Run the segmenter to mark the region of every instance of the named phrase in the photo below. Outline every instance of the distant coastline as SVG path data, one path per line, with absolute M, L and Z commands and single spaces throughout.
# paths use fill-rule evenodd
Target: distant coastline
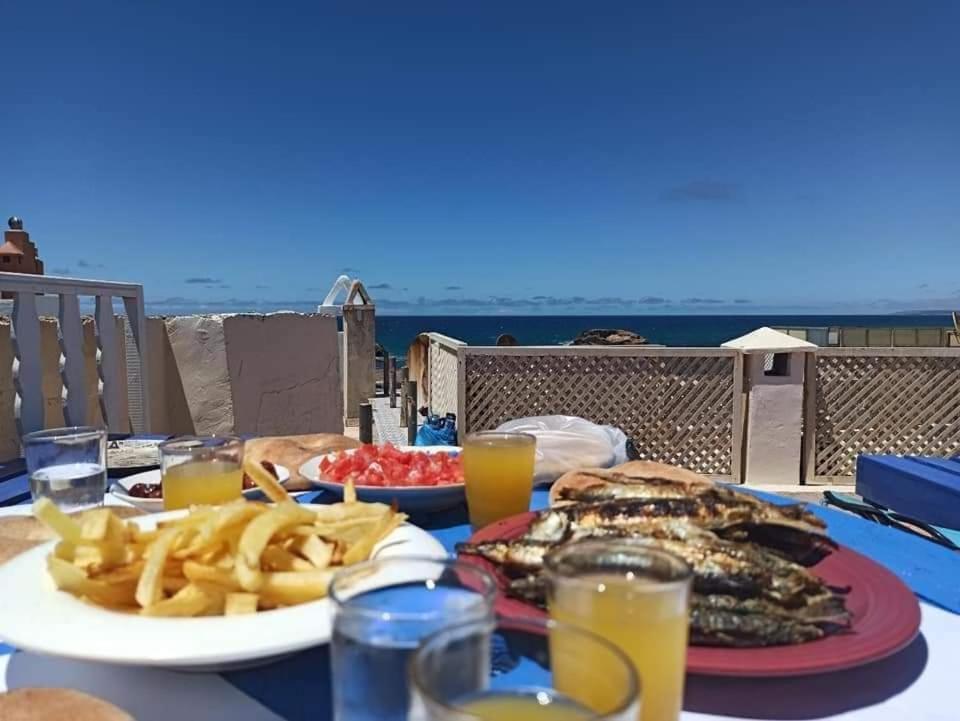
M 706 315 L 567 315 L 561 316 L 523 315 L 507 316 L 445 315 L 415 316 L 378 314 L 376 320 L 377 340 L 393 355 L 405 357 L 409 344 L 418 333 L 431 331 L 442 333 L 474 345 L 494 345 L 499 334 L 510 333 L 523 345 L 554 345 L 568 342 L 581 331 L 593 328 L 621 328 L 639 333 L 651 343 L 669 346 L 712 347 L 762 326 L 783 327 L 953 327 L 949 313 L 918 312 L 910 314 L 896 313 L 881 315 L 814 315 L 792 314 Z

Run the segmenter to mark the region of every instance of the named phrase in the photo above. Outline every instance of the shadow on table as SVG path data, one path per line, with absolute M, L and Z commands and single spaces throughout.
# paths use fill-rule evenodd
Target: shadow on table
M 222 674 L 223 678 L 233 685 L 288 721 L 321 721 L 332 718 L 332 697 L 329 646 L 325 645 L 308 650 L 266 666 Z
M 127 711 L 139 721 L 193 721 L 201 718 L 205 721 L 281 721 L 282 716 L 272 713 L 245 694 L 242 689 L 213 673 L 181 673 L 156 669 L 77 661 L 33 654 L 26 652 L 17 652 L 9 659 L 4 675 L 7 689 L 31 687 L 61 687 L 79 690 L 103 699 Z M 290 720 L 329 718 L 317 715 L 314 707 L 314 715 L 290 715 Z M 271 677 L 275 686 L 283 693 L 283 678 Z
M 684 710 L 745 718 L 776 719 L 786 721 L 821 718 L 877 704 L 904 691 L 921 675 L 927 663 L 928 649 L 924 637 L 920 634 L 908 647 L 887 659 L 850 670 L 793 678 L 738 678 L 691 675 L 687 676 Z

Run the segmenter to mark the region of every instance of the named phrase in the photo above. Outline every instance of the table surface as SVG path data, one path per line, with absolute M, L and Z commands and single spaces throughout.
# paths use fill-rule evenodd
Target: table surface
M 888 660 L 845 672 L 790 679 L 730 679 L 688 675 L 683 721 L 712 721 L 722 719 L 837 719 L 863 721 L 953 721 L 959 716 L 952 692 L 955 683 L 955 661 L 960 645 L 960 616 L 923 602 L 921 634 L 908 648 Z M 269 666 L 223 674 L 188 674 L 145 668 L 133 668 L 61 659 L 17 651 L 0 643 L 0 690 L 34 686 L 59 686 L 80 689 L 111 701 L 134 715 L 138 721 L 167 721 L 172 718 L 235 721 L 326 721 L 331 718 L 329 663 L 326 647 L 315 648 Z M 471 534 L 463 507 L 452 511 L 411 519 L 434 534 L 448 550 Z M 546 491 L 535 491 L 532 509 L 547 505 Z M 301 495 L 300 502 L 327 502 L 323 493 Z

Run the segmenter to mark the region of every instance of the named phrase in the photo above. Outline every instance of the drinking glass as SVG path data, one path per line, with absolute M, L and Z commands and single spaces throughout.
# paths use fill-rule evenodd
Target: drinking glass
M 397 556 L 369 561 L 341 570 L 332 579 L 329 595 L 334 607 L 333 632 L 330 646 L 333 683 L 334 721 L 407 721 L 410 703 L 407 664 L 418 644 L 425 636 L 450 623 L 466 619 L 483 620 L 492 618 L 496 581 L 483 569 L 453 560 Z
M 535 436 L 523 433 L 495 432 L 474 433 L 467 436 L 463 445 L 462 460 L 469 517 L 472 527 L 476 530 L 503 518 L 528 511 L 532 495 L 536 442 Z
M 587 540 L 569 544 L 547 555 L 545 559 L 550 616 L 557 620 L 586 628 L 614 642 L 624 650 L 637 669 L 644 691 L 641 721 L 678 721 L 682 703 L 689 621 L 688 608 L 692 576 L 691 568 L 680 558 L 635 540 Z M 603 662 L 584 653 L 581 661 L 602 670 Z
M 607 640 L 587 630 L 550 620 L 482 620 L 456 624 L 443 629 L 423 642 L 411 661 L 410 673 L 416 701 L 410 721 L 577 721 L 581 720 L 632 721 L 636 716 L 641 697 L 636 672 L 624 652 Z
M 186 508 L 192 505 L 220 505 L 242 497 L 242 467 L 244 443 L 241 439 L 230 436 L 219 437 L 215 436 L 203 437 L 188 436 L 167 441 L 159 445 L 164 505 L 165 510 Z
M 102 505 L 107 487 L 106 456 L 106 430 L 90 427 L 69 427 L 34 432 L 24 436 L 22 440 L 30 482 L 31 495 L 34 501 L 45 496 L 62 509 L 68 511 Z

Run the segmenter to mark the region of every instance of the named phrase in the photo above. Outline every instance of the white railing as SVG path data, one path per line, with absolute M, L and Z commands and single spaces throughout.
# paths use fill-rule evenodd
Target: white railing
M 41 328 L 37 305 L 37 296 L 54 295 L 59 299 L 58 336 L 61 353 L 59 367 L 63 388 L 61 396 L 64 418 L 68 425 L 82 425 L 89 422 L 88 396 L 84 374 L 83 329 L 80 311 L 80 297 L 93 296 L 96 335 L 97 397 L 104 423 L 111 432 L 149 432 L 150 416 L 148 389 L 148 358 L 142 285 L 137 284 L 8 273 L 0 273 L 0 291 L 14 295 L 12 322 L 14 346 L 13 374 L 15 390 L 14 412 L 20 434 L 44 428 L 43 368 L 41 358 Z M 124 427 L 126 399 L 124 392 L 126 381 L 121 362 L 125 340 L 114 321 L 113 298 L 122 299 L 139 362 L 140 417 L 132 428 Z

